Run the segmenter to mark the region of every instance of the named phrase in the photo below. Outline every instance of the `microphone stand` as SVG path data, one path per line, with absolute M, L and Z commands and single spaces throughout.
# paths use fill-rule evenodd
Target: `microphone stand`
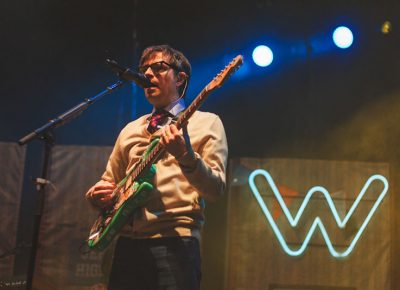
M 49 183 L 47 179 L 48 171 L 50 167 L 51 158 L 51 151 L 55 143 L 55 142 L 52 130 L 65 124 L 78 116 L 91 105 L 106 95 L 111 93 L 122 87 L 126 82 L 126 80 L 119 80 L 118 82 L 108 87 L 103 91 L 91 98 L 86 99 L 82 102 L 54 119 L 51 120 L 46 124 L 23 137 L 18 142 L 19 145 L 23 145 L 35 139 L 39 139 L 44 141 L 44 154 L 41 177 L 35 179 L 37 195 L 31 247 L 30 256 L 28 267 L 26 287 L 27 290 L 31 290 L 32 289 L 35 264 L 37 253 L 39 236 L 41 220 L 43 213 L 45 197 L 45 185 Z

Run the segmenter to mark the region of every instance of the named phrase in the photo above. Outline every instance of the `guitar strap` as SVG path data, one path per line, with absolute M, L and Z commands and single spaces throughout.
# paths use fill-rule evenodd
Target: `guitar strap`
M 185 140 L 186 148 L 191 156 L 194 156 L 194 152 L 192 147 L 191 144 L 190 139 L 187 128 L 187 123 L 182 126 L 182 130 L 184 139 Z M 171 120 L 170 124 L 175 124 L 179 117 L 184 111 L 184 110 L 179 113 L 173 118 Z

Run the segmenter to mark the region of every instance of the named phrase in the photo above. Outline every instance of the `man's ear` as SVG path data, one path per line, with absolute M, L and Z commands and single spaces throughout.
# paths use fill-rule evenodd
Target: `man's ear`
M 177 75 L 177 85 L 180 86 L 187 80 L 187 76 L 185 72 L 179 72 Z

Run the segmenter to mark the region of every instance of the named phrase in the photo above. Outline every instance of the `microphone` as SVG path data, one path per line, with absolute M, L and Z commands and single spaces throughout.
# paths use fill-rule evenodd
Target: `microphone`
M 143 88 L 155 87 L 145 75 L 141 73 L 132 71 L 128 68 L 124 68 L 119 65 L 115 60 L 110 59 L 106 59 L 106 65 L 110 67 L 112 71 L 114 71 L 121 79 L 129 81 L 133 81 L 139 86 Z

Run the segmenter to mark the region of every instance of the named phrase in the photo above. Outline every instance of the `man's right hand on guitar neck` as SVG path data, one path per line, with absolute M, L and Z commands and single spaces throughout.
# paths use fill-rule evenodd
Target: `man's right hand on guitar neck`
M 106 208 L 112 205 L 113 203 L 112 194 L 116 186 L 115 184 L 104 180 L 102 180 L 98 182 L 91 188 L 90 188 L 86 195 L 91 203 L 95 206 L 101 208 Z

